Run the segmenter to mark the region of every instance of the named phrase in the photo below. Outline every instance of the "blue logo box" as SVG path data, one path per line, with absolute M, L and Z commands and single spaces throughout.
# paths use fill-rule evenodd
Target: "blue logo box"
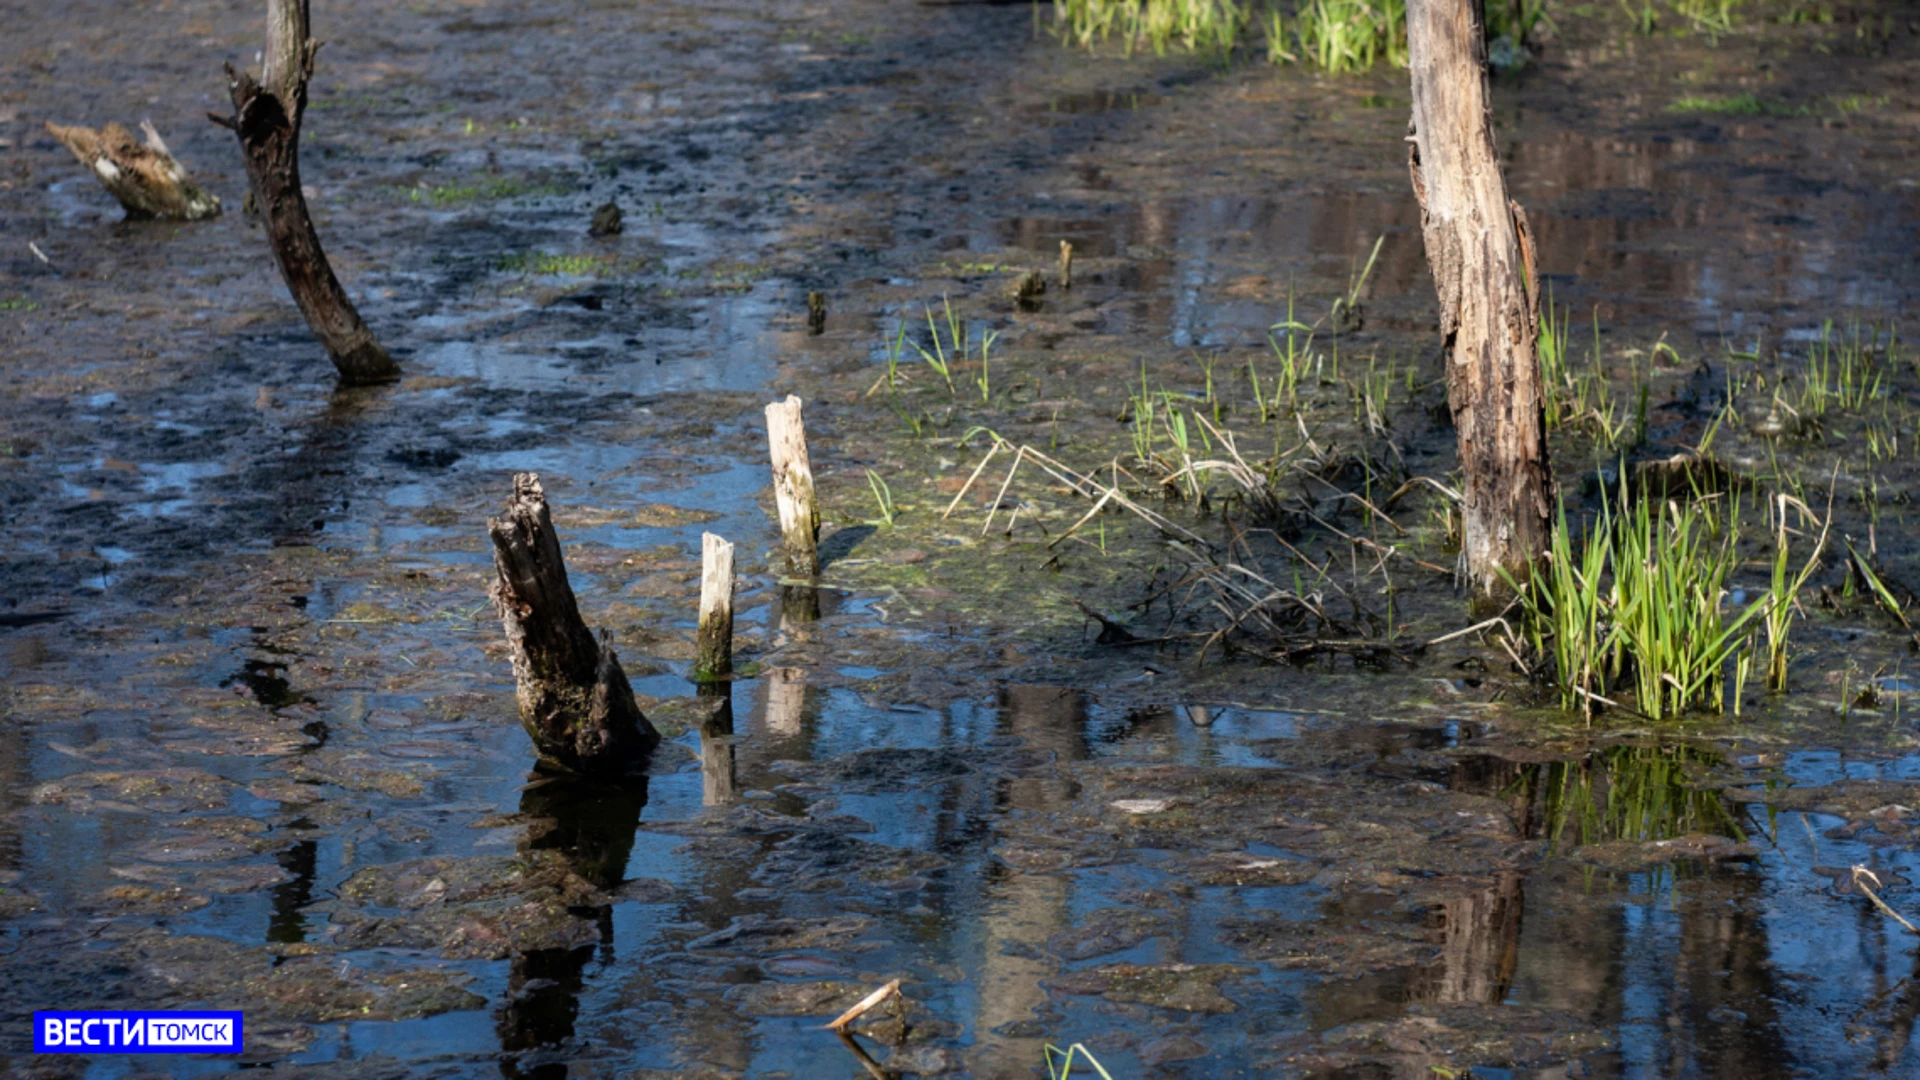
M 35 1011 L 33 1025 L 35 1053 L 134 1053 L 138 1054 L 167 1053 L 233 1054 L 243 1052 L 243 1014 L 239 1011 L 63 1011 Z

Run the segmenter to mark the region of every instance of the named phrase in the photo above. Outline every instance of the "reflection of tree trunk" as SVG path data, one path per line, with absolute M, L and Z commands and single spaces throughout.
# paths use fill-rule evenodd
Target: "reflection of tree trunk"
M 1422 208 L 1426 250 L 1438 293 L 1440 318 L 1447 355 L 1449 393 L 1463 471 L 1463 558 L 1475 592 L 1484 596 L 1504 592 L 1503 573 L 1523 583 L 1547 547 L 1551 489 L 1536 343 L 1538 297 L 1532 246 L 1520 207 L 1509 200 L 1493 139 L 1487 96 L 1481 0 L 1408 0 L 1407 13 L 1413 115 L 1412 184 Z
M 992 1036 L 991 1032 L 1008 1024 L 1032 1020 L 1036 1010 L 1049 1003 L 1040 981 L 1057 973 L 1060 965 L 1045 954 L 1047 939 L 1071 926 L 1071 881 L 1056 874 L 1009 872 L 989 886 L 983 913 L 986 947 L 982 962 L 974 1030 L 979 1034 L 971 1070 L 977 1076 L 1026 1076 L 1041 1059 L 1046 1038 Z M 1000 719 L 1007 733 L 1021 736 L 1029 747 L 1053 750 L 1059 762 L 1083 760 L 1089 755 L 1085 741 L 1086 697 L 1078 691 L 1042 686 L 1007 686 L 1002 689 Z M 1044 813 L 1065 809 L 1075 795 L 1070 777 L 1015 777 L 1005 782 L 1003 802 L 1011 808 Z
M 1758 1080 L 1799 1074 L 1782 1037 L 1777 1006 L 1780 990 L 1774 979 L 1771 943 L 1765 919 L 1759 914 L 1767 904 L 1762 877 L 1756 874 L 1728 874 L 1711 900 L 1687 900 L 1678 907 L 1679 939 L 1672 966 L 1673 995 L 1669 1005 L 1673 1060 L 1680 1066 L 1668 1075 L 1695 1073 Z M 1701 1059 L 1688 1067 L 1686 1059 L 1696 1053 Z
M 623 882 L 640 817 L 649 797 L 644 777 L 618 785 L 594 783 L 569 774 L 539 777 L 522 792 L 520 811 L 532 831 L 526 850 L 558 850 L 575 873 L 601 890 L 613 890 Z M 510 963 L 507 1001 L 496 1020 L 502 1050 L 511 1052 L 560 1043 L 574 1034 L 584 969 L 595 953 L 592 945 L 574 949 L 548 949 L 516 954 Z M 599 912 L 602 943 L 611 942 L 612 926 L 609 909 Z M 522 1075 L 509 1059 L 501 1064 L 504 1076 Z
M 1486 888 L 1457 895 L 1442 904 L 1445 921 L 1439 980 L 1434 999 L 1444 1003 L 1499 1004 L 1505 997 L 1513 977 L 1518 952 L 1522 907 L 1522 875 L 1516 871 L 1504 871 Z
M 328 351 L 344 383 L 389 382 L 399 377 L 398 367 L 370 332 L 331 269 L 309 216 L 298 167 L 298 144 L 314 57 L 320 45 L 309 37 L 308 0 L 268 0 L 268 37 L 261 83 L 229 67 L 234 116 L 213 118 L 238 132 L 255 203 L 265 218 L 270 245 L 286 284 L 313 332 Z
M 316 873 L 318 844 L 315 840 L 302 840 L 280 852 L 276 858 L 281 867 L 293 875 L 293 879 L 280 883 L 271 890 L 272 911 L 266 937 L 269 942 L 293 944 L 305 942 L 308 927 L 303 908 L 312 901 L 312 890 Z

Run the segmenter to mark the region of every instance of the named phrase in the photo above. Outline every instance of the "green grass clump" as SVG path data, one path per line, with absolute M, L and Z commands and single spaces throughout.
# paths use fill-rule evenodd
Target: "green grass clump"
M 1276 61 L 1302 61 L 1336 74 L 1367 71 L 1381 61 L 1403 69 L 1408 63 L 1405 0 L 1305 0 L 1291 21 L 1291 29 L 1277 10 L 1270 13 L 1267 25 L 1269 57 Z
M 1054 0 L 1055 26 L 1063 39 L 1086 48 L 1117 38 L 1129 56 L 1137 48 L 1149 48 L 1158 56 L 1175 49 L 1229 56 L 1248 22 L 1250 6 L 1230 0 Z
M 1831 410 L 1860 411 L 1882 395 L 1885 374 L 1878 358 L 1885 354 L 1889 366 L 1897 365 L 1898 338 L 1890 333 L 1883 343 L 1877 328 L 1864 335 L 1857 324 L 1846 334 L 1836 335 L 1831 320 L 1823 325 L 1820 339 L 1810 348 L 1801 372 L 1802 382 L 1797 412 L 1802 418 L 1823 416 Z
M 1807 114 L 1808 109 L 1765 100 L 1749 92 L 1728 96 L 1691 95 L 1679 98 L 1668 106 L 1668 111 L 1683 114 L 1746 116 L 1798 116 Z
M 1520 594 L 1527 639 L 1537 655 L 1552 659 L 1552 674 L 1565 706 L 1588 711 L 1615 686 L 1633 689 L 1637 710 L 1652 720 L 1673 718 L 1692 710 L 1722 712 L 1728 700 L 1728 669 L 1734 671 L 1733 708 L 1738 713 L 1740 692 L 1755 660 L 1757 622 L 1771 609 L 1790 602 L 1784 578 L 1738 613 L 1723 607 L 1739 562 L 1737 508 L 1724 516 L 1710 498 L 1686 503 L 1628 496 L 1623 484 L 1617 504 L 1605 508 L 1576 548 L 1562 508 L 1545 566 Z
M 536 252 L 520 252 L 500 257 L 495 268 L 503 272 L 543 276 L 591 276 L 606 268 L 612 261 L 612 256 L 601 254 L 552 254 Z
M 521 178 L 495 177 L 471 183 L 423 184 L 406 190 L 412 202 L 424 202 L 437 207 L 449 207 L 484 201 L 494 201 L 518 197 L 563 195 L 567 189 L 561 185 L 548 183 L 535 183 Z

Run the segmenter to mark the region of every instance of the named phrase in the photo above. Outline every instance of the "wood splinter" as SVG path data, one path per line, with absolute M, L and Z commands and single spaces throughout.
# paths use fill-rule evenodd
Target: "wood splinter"
M 487 524 L 498 578 L 489 593 L 500 616 L 512 657 L 521 720 L 543 761 L 586 776 L 609 777 L 630 773 L 643 766 L 660 736 L 643 714 L 604 630 L 597 638 L 580 615 L 542 487 L 536 473 L 515 474 L 512 494 L 503 513 Z
M 818 574 L 818 533 L 820 520 L 802 416 L 802 399 L 790 394 L 784 401 L 770 403 L 765 407 L 773 481 L 788 571 L 791 575 L 810 578 Z
M 733 627 L 734 545 L 714 533 L 702 533 L 702 572 L 697 634 L 697 653 L 694 668 L 694 680 L 704 682 L 724 679 L 732 673 L 731 641 Z
M 48 121 L 45 129 L 74 155 L 121 204 L 131 219 L 199 220 L 217 217 L 221 212 L 220 199 L 198 186 L 171 152 L 150 121 L 140 123 L 146 144 L 137 143 L 129 132 L 117 123 L 109 123 L 97 132 L 82 126 L 64 126 Z

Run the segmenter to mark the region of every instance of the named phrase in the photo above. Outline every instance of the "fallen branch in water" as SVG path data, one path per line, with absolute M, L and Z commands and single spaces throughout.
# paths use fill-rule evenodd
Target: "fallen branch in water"
M 1884 888 L 1877 876 L 1864 865 L 1856 864 L 1851 867 L 1852 881 L 1853 887 L 1865 895 L 1879 909 L 1897 922 L 1909 932 L 1920 935 L 1920 929 L 1910 922 L 1882 900 L 1862 879 L 1870 880 L 1874 886 Z
M 881 1003 L 898 994 L 901 983 L 901 979 L 894 979 L 869 995 L 825 1026 L 830 1030 L 841 1032 L 850 1024 Z

